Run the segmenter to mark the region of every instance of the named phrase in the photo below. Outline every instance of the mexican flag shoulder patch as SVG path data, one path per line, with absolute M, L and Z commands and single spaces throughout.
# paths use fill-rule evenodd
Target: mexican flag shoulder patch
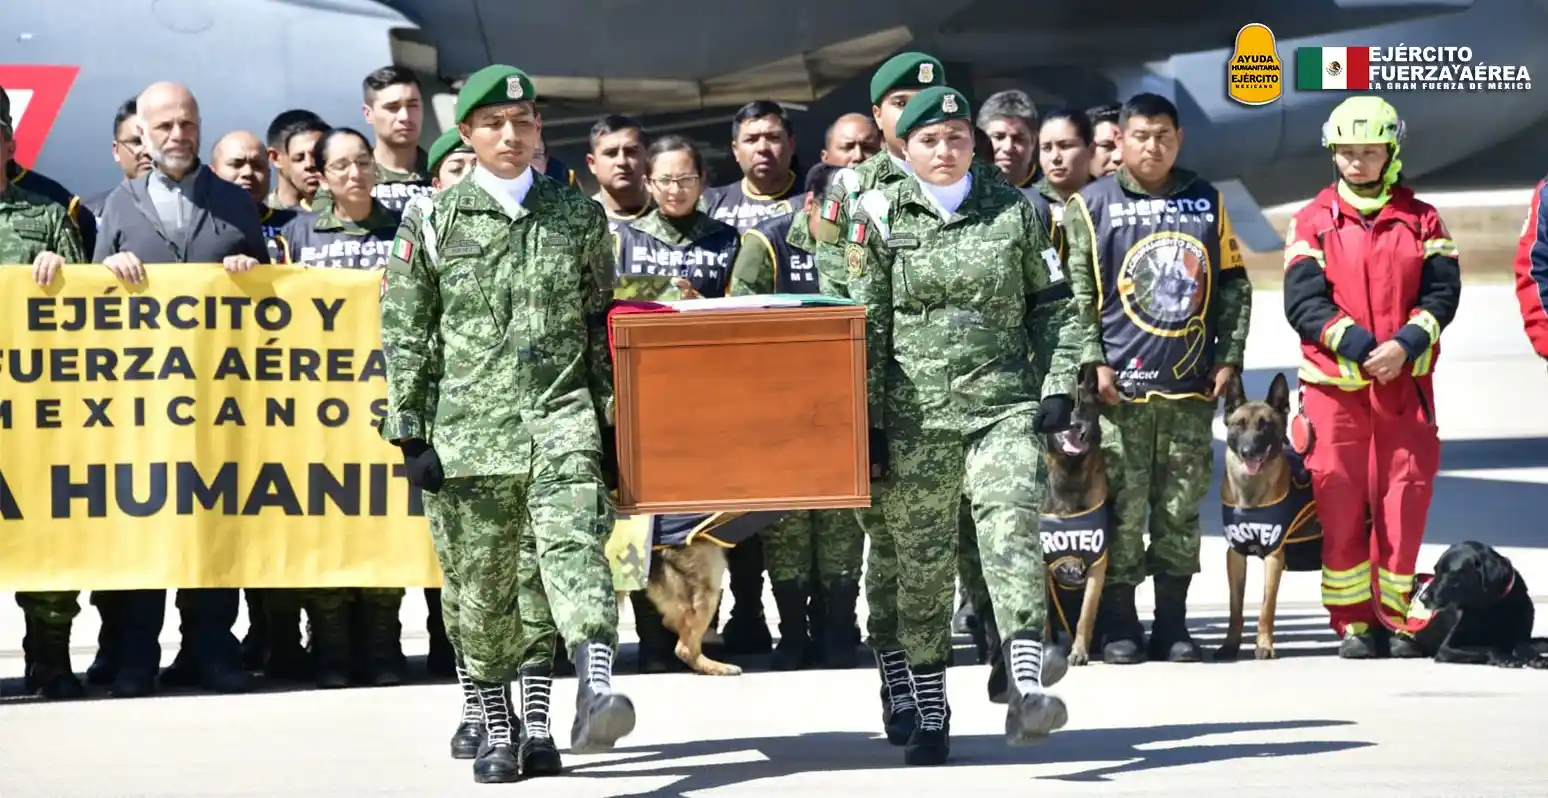
M 854 222 L 850 227 L 846 239 L 847 242 L 855 244 L 864 244 L 867 230 L 867 224 L 863 222 Z
M 402 237 L 394 238 L 390 257 L 406 262 L 410 261 L 414 250 L 414 243 Z

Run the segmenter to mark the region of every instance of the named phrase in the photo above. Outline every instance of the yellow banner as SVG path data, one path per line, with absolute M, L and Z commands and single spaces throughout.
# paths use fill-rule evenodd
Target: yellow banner
M 379 273 L 272 266 L 233 276 L 214 265 L 149 265 L 147 282 L 127 288 L 101 266 L 68 266 L 47 290 L 33 284 L 30 267 L 0 266 L 0 488 L 0 588 L 11 590 L 164 588 L 168 587 L 435 586 L 441 581 L 418 491 L 406 483 L 397 449 L 380 439 L 373 424 L 384 413 L 386 384 L 379 329 Z

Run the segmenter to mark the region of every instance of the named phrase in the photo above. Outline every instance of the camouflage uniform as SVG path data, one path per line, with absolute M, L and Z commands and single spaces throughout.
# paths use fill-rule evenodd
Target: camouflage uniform
M 79 610 L 79 591 L 17 592 L 16 601 L 25 614 L 27 631 L 23 643 L 26 662 L 25 680 L 29 691 L 36 690 L 51 698 L 75 697 L 82 694 L 82 687 L 73 673 L 69 653 L 70 627 Z M 0 181 L 0 264 L 30 265 L 39 254 L 52 251 L 71 264 L 88 262 L 79 233 L 66 214 L 65 208 L 40 195 L 23 190 L 6 181 Z
M 485 712 L 489 738 L 475 766 L 475 778 L 504 781 L 515 777 L 509 686 L 523 665 L 523 628 L 518 604 L 522 538 L 533 538 L 556 625 L 574 651 L 581 673 L 571 747 L 581 751 L 606 749 L 634 726 L 633 706 L 610 686 L 618 620 L 610 570 L 603 553 L 603 532 L 612 525 L 613 507 L 602 478 L 602 421 L 610 417 L 612 385 L 605 323 L 613 281 L 605 214 L 581 193 L 537 175 L 520 204 L 482 167 L 462 183 L 409 207 L 392 250 L 382 313 L 390 396 L 381 434 L 389 440 L 427 442 L 445 477 L 434 499 L 431 529 L 444 578 L 443 619 Z M 534 101 L 530 79 L 510 66 L 495 65 L 470 76 L 458 97 L 458 122 L 485 105 Z M 433 409 L 427 401 L 432 383 L 440 395 Z
M 759 534 L 763 549 L 763 558 L 780 615 L 780 643 L 772 663 L 776 670 L 797 669 L 819 658 L 827 667 L 848 668 L 856 665 L 854 624 L 865 539 L 855 510 L 793 511 Z M 816 241 L 811 234 L 808 214 L 803 209 L 786 219 L 766 220 L 745 232 L 732 270 L 730 295 L 739 296 L 776 293 L 780 290 L 820 290 L 820 285 L 796 282 L 796 255 L 815 258 Z
M 1253 293 L 1218 192 L 1186 170 L 1176 169 L 1166 199 L 1198 195 L 1214 198 L 1214 213 L 1198 227 L 1208 230 L 1203 243 L 1216 249 L 1208 284 L 1211 304 L 1197 311 L 1206 325 L 1192 387 L 1169 391 L 1140 380 L 1131 386 L 1123 375 L 1135 365 L 1110 352 L 1115 328 L 1103 321 L 1103 337 L 1094 339 L 1081 354 L 1081 364 L 1108 364 L 1118 371 L 1122 403 L 1104 408 L 1103 446 L 1115 508 L 1102 615 L 1106 640 L 1104 659 L 1116 662 L 1137 661 L 1144 637 L 1133 603 L 1133 590 L 1148 574 L 1157 576 L 1157 626 L 1153 626 L 1150 656 L 1182 660 L 1199 658 L 1185 627 L 1186 595 L 1191 576 L 1199 571 L 1200 507 L 1212 480 L 1215 400 L 1207 398 L 1208 365 L 1242 367 Z M 1070 271 L 1097 278 L 1076 282 L 1077 302 L 1091 317 L 1120 302 L 1117 296 L 1098 296 L 1098 287 L 1112 295 L 1117 283 L 1102 265 L 1102 247 L 1111 245 L 1106 238 L 1134 229 L 1134 224 L 1120 226 L 1102 220 L 1116 195 L 1144 200 L 1150 196 L 1122 166 L 1117 173 L 1088 185 L 1066 205 L 1064 226 Z M 1169 210 L 1158 224 L 1140 225 L 1142 234 L 1172 226 L 1180 215 Z M 1147 528 L 1151 539 L 1147 551 L 1144 538 Z M 1122 262 L 1134 257 L 1112 254 Z
M 1029 202 L 1003 181 L 973 178 L 958 208 L 943 212 L 919 180 L 904 180 L 860 194 L 843 244 L 849 294 L 867 306 L 868 388 L 870 425 L 884 435 L 892 477 L 881 506 L 896 542 L 899 565 L 898 626 L 917 696 L 920 723 L 904 756 L 911 764 L 937 763 L 948 755 L 944 674 L 950 654 L 949 626 L 955 593 L 960 503 L 964 493 L 971 503 L 993 609 L 1006 638 L 1018 696 L 1011 701 L 1006 728 L 1013 743 L 1044 735 L 1065 723 L 1063 703 L 1041 691 L 1042 642 L 1046 620 L 1046 588 L 1038 526 L 1043 493 L 1043 463 L 1037 430 L 1044 422 L 1039 396 L 1052 408 L 1072 408 L 1080 347 L 1095 329 L 1072 316 L 1073 304 L 1049 233 Z M 956 90 L 935 86 L 912 97 L 897 123 L 900 136 L 922 125 L 968 118 L 967 100 Z

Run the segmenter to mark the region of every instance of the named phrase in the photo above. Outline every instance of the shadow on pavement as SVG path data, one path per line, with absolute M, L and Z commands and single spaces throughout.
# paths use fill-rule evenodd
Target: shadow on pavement
M 952 740 L 952 765 L 1003 765 L 1069 762 L 1108 762 L 1090 769 L 1042 779 L 1103 783 L 1117 776 L 1160 769 L 1249 758 L 1304 756 L 1371 747 L 1372 742 L 1340 740 L 1264 743 L 1174 745 L 1156 750 L 1149 746 L 1180 743 L 1204 736 L 1245 732 L 1286 731 L 1351 726 L 1354 722 L 1339 720 L 1292 720 L 1288 721 L 1170 725 L 1136 728 L 1084 729 L 1057 732 L 1046 744 L 1032 749 L 1011 748 L 997 735 L 956 736 Z M 831 732 L 785 737 L 701 741 L 655 747 L 635 757 L 626 748 L 607 763 L 574 765 L 568 771 L 591 777 L 679 776 L 678 782 L 653 790 L 614 798 L 660 798 L 680 796 L 796 774 L 902 768 L 902 750 L 888 745 L 880 736 L 853 732 Z M 756 749 L 767 760 L 706 765 L 702 759 L 680 767 L 670 766 L 671 759 L 723 756 Z

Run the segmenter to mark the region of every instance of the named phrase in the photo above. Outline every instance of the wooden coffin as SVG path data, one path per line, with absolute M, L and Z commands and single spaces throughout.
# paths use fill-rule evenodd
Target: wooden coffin
M 823 307 L 727 309 L 617 315 L 612 318 L 615 394 L 614 416 L 619 462 L 618 510 L 624 514 L 849 508 L 870 506 L 865 356 L 865 314 L 863 306 Z

